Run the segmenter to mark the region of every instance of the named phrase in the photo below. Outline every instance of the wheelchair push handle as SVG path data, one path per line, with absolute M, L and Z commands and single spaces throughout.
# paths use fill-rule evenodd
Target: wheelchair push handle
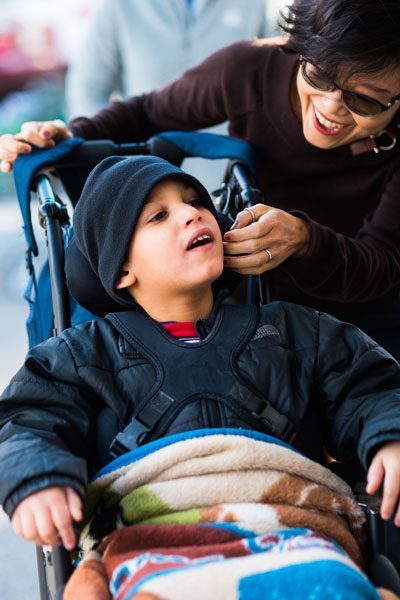
M 149 146 L 148 142 L 141 143 L 117 144 L 110 140 L 95 140 L 93 141 L 87 141 L 83 142 L 67 155 L 59 160 L 58 167 L 64 168 L 88 166 L 95 165 L 105 158 L 112 156 L 126 156 L 133 155 L 150 154 Z
M 111 156 L 127 156 L 150 155 L 158 156 L 167 160 L 173 164 L 180 166 L 187 155 L 185 151 L 180 148 L 170 140 L 159 136 L 155 136 L 144 142 L 137 142 L 118 144 L 109 139 L 102 140 L 86 141 L 81 144 L 68 155 L 59 161 L 58 167 L 65 168 L 96 165 L 102 160 Z
M 69 229 L 69 219 L 66 207 L 55 194 L 48 178 L 44 175 L 40 175 L 36 178 L 35 183 L 39 204 L 39 220 L 40 224 L 45 231 L 48 250 L 49 266 L 51 277 L 51 288 L 54 323 L 53 335 L 58 335 L 65 329 L 70 326 L 70 312 L 68 296 L 66 289 L 64 270 L 64 233 Z

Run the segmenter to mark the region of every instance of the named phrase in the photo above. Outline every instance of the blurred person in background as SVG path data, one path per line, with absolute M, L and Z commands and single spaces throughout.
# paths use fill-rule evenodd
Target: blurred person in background
M 188 68 L 198 63 L 208 55 L 219 48 L 244 38 L 264 37 L 273 32 L 274 9 L 280 2 L 260 0 L 156 0 L 127 0 L 123 2 L 102 1 L 90 22 L 79 51 L 69 65 L 66 84 L 67 111 L 70 117 L 94 114 L 113 98 L 142 94 L 161 87 L 177 78 Z M 267 20 L 267 7 L 270 3 L 269 13 L 271 21 Z

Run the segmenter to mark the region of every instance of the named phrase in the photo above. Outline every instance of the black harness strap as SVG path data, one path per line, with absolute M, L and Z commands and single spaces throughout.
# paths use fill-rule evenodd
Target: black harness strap
M 117 330 L 152 364 L 155 374 L 154 382 L 149 393 L 139 401 L 134 417 L 125 429 L 116 436 L 110 450 L 113 455 L 118 455 L 145 442 L 149 434 L 174 407 L 178 407 L 191 399 L 211 398 L 228 406 L 240 405 L 241 409 L 248 411 L 273 435 L 289 442 L 293 438 L 295 431 L 293 423 L 269 404 L 248 381 L 244 380 L 236 368 L 236 360 L 255 332 L 259 318 L 259 309 L 255 306 L 239 306 L 221 305 L 213 326 L 208 336 L 198 343 L 189 345 L 172 337 L 145 313 L 139 310 L 111 314 L 107 316 Z

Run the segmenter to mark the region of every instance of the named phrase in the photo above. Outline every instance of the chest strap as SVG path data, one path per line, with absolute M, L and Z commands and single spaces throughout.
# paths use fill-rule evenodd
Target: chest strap
M 191 401 L 205 399 L 216 400 L 227 406 L 239 406 L 241 410 L 247 412 L 260 423 L 260 428 L 290 443 L 296 432 L 294 425 L 285 415 L 279 413 L 237 369 L 237 359 L 254 334 L 259 320 L 259 309 L 255 306 L 238 306 L 222 305 L 218 311 L 213 327 L 205 339 L 195 344 L 187 344 L 172 337 L 143 311 L 134 311 L 109 314 L 107 317 L 128 342 L 146 358 L 154 368 L 154 380 L 150 390 L 143 398 L 139 398 L 133 418 L 126 428 L 117 435 L 110 450 L 113 455 L 119 455 L 145 442 L 151 432 L 173 409 Z

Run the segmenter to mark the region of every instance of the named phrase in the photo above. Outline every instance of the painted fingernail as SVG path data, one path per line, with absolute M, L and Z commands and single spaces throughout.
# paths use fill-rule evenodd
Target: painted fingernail
M 232 240 L 232 236 L 228 233 L 226 234 L 225 234 L 224 238 L 226 241 L 230 241 Z
M 240 222 L 237 218 L 231 227 L 230 230 L 234 230 L 235 229 L 239 226 Z
M 43 131 L 43 135 L 44 137 L 48 137 L 50 136 L 50 132 L 48 130 L 44 130 L 46 131 Z
M 25 146 L 23 152 L 26 154 L 30 152 L 30 148 L 29 146 Z

